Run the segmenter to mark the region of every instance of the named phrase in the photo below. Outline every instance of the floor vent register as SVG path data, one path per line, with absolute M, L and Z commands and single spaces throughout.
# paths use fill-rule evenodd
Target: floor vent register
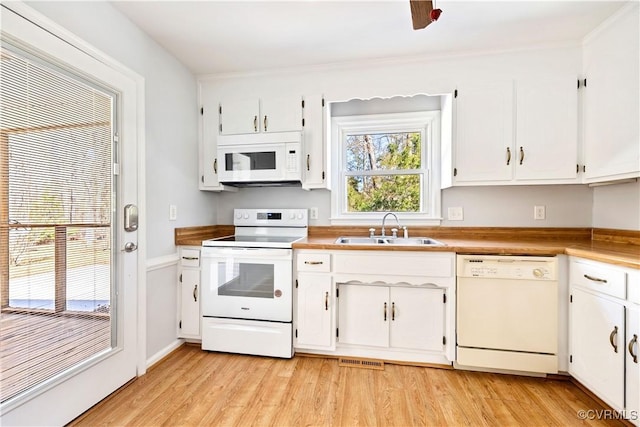
M 380 360 L 369 359 L 357 358 L 352 358 L 340 357 L 338 360 L 339 366 L 344 367 L 350 367 L 363 368 L 377 370 L 384 370 L 384 362 Z

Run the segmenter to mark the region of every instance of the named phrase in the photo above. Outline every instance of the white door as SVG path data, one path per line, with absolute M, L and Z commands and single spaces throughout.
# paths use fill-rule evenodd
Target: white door
M 519 81 L 517 85 L 517 120 L 515 156 L 515 179 L 520 180 L 576 180 L 578 159 L 577 130 L 578 93 L 575 76 L 561 76 L 556 78 L 541 78 Z
M 278 97 L 269 97 L 260 99 L 260 126 L 263 132 L 274 132 L 297 131 L 302 130 L 302 96 L 280 96 Z
M 444 345 L 443 341 L 444 333 L 444 304 L 443 300 L 444 290 L 440 289 L 397 287 L 390 287 L 391 315 L 390 346 L 396 348 L 415 349 L 433 351 L 442 351 Z
M 223 101 L 220 105 L 220 134 L 228 135 L 256 133 L 260 130 L 260 121 L 259 100 L 256 98 L 249 98 L 247 99 L 236 99 Z
M 55 75 L 60 67 L 77 70 L 64 76 L 75 82 L 78 78 L 93 82 L 107 93 L 114 93 L 111 102 L 105 102 L 113 107 L 113 117 L 108 123 L 84 122 L 80 123 L 60 122 L 46 131 L 51 132 L 85 129 L 93 130 L 107 128 L 107 150 L 112 149 L 114 157 L 109 156 L 106 177 L 103 182 L 108 183 L 106 192 L 111 192 L 109 210 L 111 219 L 101 219 L 100 228 L 105 230 L 102 237 L 97 237 L 97 231 L 90 231 L 81 221 L 79 226 L 56 225 L 56 238 L 67 236 L 67 246 L 74 246 L 79 239 L 89 239 L 110 242 L 105 249 L 108 261 L 104 277 L 108 277 L 107 296 L 109 307 L 100 309 L 106 312 L 105 320 L 110 326 L 110 332 L 103 350 L 48 378 L 3 402 L 0 408 L 2 425 L 64 425 L 136 376 L 137 346 L 137 324 L 136 320 L 138 271 L 138 253 L 136 249 L 139 230 L 124 231 L 124 205 L 137 204 L 138 188 L 138 160 L 137 156 L 139 128 L 137 121 L 138 102 L 137 98 L 138 88 L 137 77 L 131 73 L 126 75 L 110 66 L 108 59 L 97 60 L 44 29 L 59 31 L 46 21 L 36 25 L 14 13 L 3 4 L 2 16 L 3 48 L 10 48 L 9 39 L 19 42 L 24 50 L 34 53 L 47 52 L 49 60 L 32 65 L 37 68 L 43 65 Z M 69 310 L 72 266 L 57 263 L 56 272 L 55 308 L 50 316 L 64 316 L 64 311 Z M 8 8 L 19 8 L 21 16 L 26 16 L 38 23 L 39 17 L 22 4 L 11 4 Z M 24 122 L 29 131 L 24 134 L 34 134 L 44 131 L 32 122 Z M 3 86 L 7 87 L 10 80 L 3 77 Z M 59 103 L 66 105 L 64 97 L 59 97 Z M 82 214 L 74 211 L 74 221 Z M 52 110 L 48 117 L 55 116 L 57 110 Z M 51 353 L 51 360 L 60 365 Z M 65 153 L 65 147 L 61 146 L 59 152 Z M 98 309 L 91 317 L 98 317 Z M 55 257 L 66 255 L 56 252 Z M 66 298 L 58 298 L 66 292 Z M 58 286 L 66 281 L 67 286 Z M 54 141 L 50 135 L 46 140 Z M 48 88 L 43 94 L 51 93 Z M 129 251 L 124 250 L 127 242 Z
M 331 276 L 326 274 L 298 273 L 297 303 L 296 314 L 296 347 L 329 347 L 332 343 L 332 326 L 333 299 L 331 281 Z
M 569 367 L 569 372 L 593 392 L 616 410 L 622 410 L 624 406 L 624 372 L 625 350 L 624 327 L 625 315 L 624 306 L 605 297 L 595 295 L 578 288 L 573 288 L 571 292 L 572 300 L 570 307 L 570 347 L 571 359 Z
M 201 318 L 200 313 L 200 269 L 194 268 L 184 268 L 181 273 L 180 278 L 180 294 L 181 300 L 180 309 L 179 332 L 181 337 L 200 338 L 200 322 Z
M 513 150 L 513 123 L 514 119 L 513 96 L 513 81 L 507 80 L 497 82 L 481 83 L 459 87 L 456 99 L 455 110 L 456 133 L 455 140 L 455 162 L 456 174 L 453 180 L 457 183 L 464 183 L 506 181 L 512 179 L 513 165 L 517 157 Z
M 389 295 L 389 288 L 382 286 L 358 285 L 340 284 L 338 305 L 339 309 L 338 328 L 339 328 L 338 341 L 342 344 L 349 344 L 382 347 L 389 347 L 389 328 L 391 309 L 388 299 Z

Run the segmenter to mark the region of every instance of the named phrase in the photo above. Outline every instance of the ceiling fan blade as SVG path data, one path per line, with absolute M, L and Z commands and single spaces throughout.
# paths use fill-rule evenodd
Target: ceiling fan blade
M 416 30 L 424 28 L 432 22 L 431 16 L 431 12 L 433 9 L 433 5 L 432 0 L 410 0 L 410 4 L 411 12 L 412 17 L 413 29 Z

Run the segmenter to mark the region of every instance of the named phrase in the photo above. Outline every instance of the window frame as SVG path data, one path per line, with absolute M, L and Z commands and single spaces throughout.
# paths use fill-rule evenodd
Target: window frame
M 330 220 L 332 225 L 358 225 L 375 223 L 381 220 L 383 212 L 347 212 L 347 201 L 346 180 L 347 176 L 362 175 L 372 176 L 421 174 L 421 207 L 419 212 L 396 212 L 403 225 L 413 224 L 426 225 L 441 225 L 440 152 L 440 130 L 441 112 L 436 110 L 419 112 L 358 115 L 331 117 L 331 145 L 333 156 L 332 180 L 334 184 L 331 194 L 331 216 Z M 421 169 L 410 170 L 406 169 L 394 171 L 389 170 L 354 172 L 347 172 L 345 143 L 346 135 L 356 133 L 390 133 L 393 132 L 421 132 Z

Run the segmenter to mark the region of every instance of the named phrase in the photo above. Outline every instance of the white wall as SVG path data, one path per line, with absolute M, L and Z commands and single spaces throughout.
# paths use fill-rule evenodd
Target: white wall
M 175 253 L 173 227 L 192 225 L 211 224 L 216 223 L 215 194 L 198 191 L 197 98 L 195 77 L 179 62 L 107 2 L 27 2 L 27 4 L 142 76 L 145 80 L 146 184 L 146 210 L 141 212 L 146 220 L 146 231 L 147 257 L 151 259 Z M 176 298 L 176 274 L 160 274 L 149 273 L 147 279 L 147 357 L 151 357 L 171 344 L 171 340 L 175 340 Z M 178 221 L 169 221 L 168 217 L 170 203 L 178 206 Z
M 608 228 L 634 230 L 640 230 L 640 182 L 619 184 L 598 187 L 594 187 L 593 206 L 593 215 L 592 226 L 598 228 Z
M 493 227 L 505 226 L 516 227 L 591 227 L 592 189 L 585 185 L 552 185 L 548 186 L 503 186 L 481 187 L 454 187 L 442 191 L 443 226 L 460 227 L 478 226 Z M 310 220 L 310 225 L 330 225 L 330 192 L 325 190 L 306 191 L 299 188 L 244 188 L 235 193 L 222 193 L 219 200 L 218 215 L 218 224 L 231 224 L 233 220 L 233 208 L 250 208 L 263 207 L 286 208 L 319 208 L 319 220 Z M 464 221 L 446 221 L 447 207 L 464 207 Z M 535 205 L 546 205 L 546 220 L 533 220 L 533 210 Z

